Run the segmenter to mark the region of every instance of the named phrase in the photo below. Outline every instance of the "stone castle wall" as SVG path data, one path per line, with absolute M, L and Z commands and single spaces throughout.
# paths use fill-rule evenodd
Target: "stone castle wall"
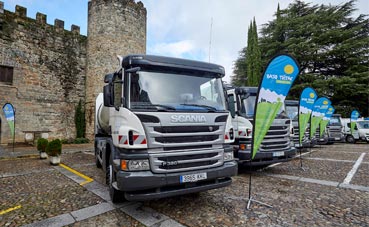
M 86 49 L 87 43 L 87 38 L 79 34 L 79 26 L 72 25 L 71 31 L 64 30 L 64 22 L 56 19 L 54 26 L 46 23 L 46 15 L 37 12 L 36 19 L 28 18 L 26 8 L 16 6 L 15 12 L 4 10 L 4 4 L 0 1 L 0 65 L 14 67 L 13 82 L 11 86 L 0 83 L 0 104 L 1 108 L 6 102 L 12 103 L 16 109 L 16 142 L 24 142 L 24 131 L 50 130 L 49 138 L 75 138 L 74 116 L 75 108 L 79 101 L 85 102 Z M 1 125 L 0 143 L 8 143 L 12 142 L 11 132 L 1 109 L 0 111 Z
M 102 92 L 104 75 L 115 71 L 118 67 L 116 56 L 146 52 L 146 10 L 141 2 L 137 3 L 133 0 L 89 0 L 88 5 L 88 37 L 79 34 L 79 27 L 73 24 L 70 31 L 65 30 L 63 21 L 56 19 L 53 26 L 46 23 L 46 15 L 37 12 L 36 19 L 28 18 L 26 8 L 17 5 L 14 13 L 4 9 L 4 3 L 0 1 L 0 66 L 13 67 L 14 71 L 12 86 L 0 82 L 0 107 L 9 102 L 13 104 L 16 109 L 16 142 L 24 142 L 25 131 L 50 131 L 49 138 L 74 139 L 76 133 L 74 121 L 75 108 L 79 101 L 86 104 L 86 135 L 89 139 L 93 139 L 94 127 L 94 121 L 95 99 L 98 93 Z M 0 110 L 0 143 L 12 143 L 12 138 L 9 127 L 2 111 Z
M 135 3 L 134 0 L 91 0 L 88 6 L 88 35 L 87 58 L 86 97 L 86 134 L 89 139 L 93 139 L 94 126 L 95 100 L 98 94 L 102 92 L 104 83 L 103 80 L 105 75 L 113 72 L 117 70 L 119 65 L 117 59 L 117 55 L 123 56 L 129 54 L 144 54 L 146 51 L 146 10 L 141 2 Z

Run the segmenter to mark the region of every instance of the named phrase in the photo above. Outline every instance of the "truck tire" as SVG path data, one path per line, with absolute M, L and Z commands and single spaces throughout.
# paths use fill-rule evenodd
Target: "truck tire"
M 109 194 L 112 202 L 115 203 L 122 202 L 123 200 L 123 196 L 121 192 L 113 187 L 113 183 L 115 179 L 115 172 L 114 172 L 111 158 L 109 158 L 109 163 L 106 172 L 106 183 L 108 184 L 109 190 Z
M 98 158 L 98 155 L 97 148 L 98 150 L 97 145 L 95 141 L 94 154 L 95 152 L 95 163 L 97 168 L 102 168 L 102 164 L 100 162 Z
M 102 165 L 99 160 L 97 156 L 97 152 L 95 150 L 95 163 L 97 168 L 102 168 Z
M 353 136 L 351 135 L 347 135 L 346 138 L 346 142 L 349 143 L 355 143 L 356 142 Z

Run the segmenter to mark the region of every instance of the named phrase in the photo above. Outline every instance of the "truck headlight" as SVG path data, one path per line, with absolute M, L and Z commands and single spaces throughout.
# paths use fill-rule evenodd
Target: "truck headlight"
M 224 159 L 225 163 L 227 161 L 233 161 L 234 159 L 234 157 L 233 152 L 224 152 Z
M 121 160 L 121 169 L 125 171 L 139 171 L 150 170 L 149 160 L 145 159 L 141 160 Z

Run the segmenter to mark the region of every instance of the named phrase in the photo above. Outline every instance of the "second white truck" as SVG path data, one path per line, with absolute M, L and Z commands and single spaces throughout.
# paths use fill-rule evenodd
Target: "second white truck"
M 235 141 L 233 145 L 235 153 L 235 157 L 239 159 L 239 163 L 244 163 L 249 161 L 251 157 L 251 143 L 253 128 L 253 118 L 255 110 L 255 101 L 257 93 L 257 87 L 232 87 L 230 85 L 227 89 L 229 108 L 232 115 L 232 121 L 235 132 Z M 290 127 L 291 121 L 285 113 L 284 108 L 282 108 L 278 114 L 263 140 L 259 150 L 251 163 L 254 166 L 267 166 L 267 165 L 279 162 L 287 161 L 293 158 L 296 154 L 296 150 L 290 134 Z

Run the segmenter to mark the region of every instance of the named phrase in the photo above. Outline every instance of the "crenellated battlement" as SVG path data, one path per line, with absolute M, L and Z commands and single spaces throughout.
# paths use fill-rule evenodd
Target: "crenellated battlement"
M 74 34 L 80 34 L 80 27 L 76 25 L 72 24 L 71 27 L 70 31 L 66 30 L 64 27 L 64 21 L 59 19 L 55 19 L 54 21 L 54 25 L 47 24 L 47 15 L 43 14 L 44 13 L 37 12 L 36 17 L 36 19 L 31 18 L 27 17 L 27 8 L 26 8 L 22 6 L 16 5 L 14 13 L 10 11 L 5 10 L 4 7 L 4 2 L 0 1 L 0 17 L 5 14 L 11 15 L 10 16 L 6 18 L 14 18 L 16 22 L 23 21 L 35 22 L 37 24 L 43 25 L 47 25 L 53 28 L 57 31 L 62 31 L 71 32 Z
M 109 3 L 110 2 L 116 2 L 116 3 L 128 6 L 130 8 L 134 9 L 139 12 L 145 14 L 146 14 L 146 8 L 145 8 L 143 3 L 140 1 L 136 3 L 135 0 L 89 0 L 88 2 L 88 6 L 89 10 L 92 6 L 95 6 Z

